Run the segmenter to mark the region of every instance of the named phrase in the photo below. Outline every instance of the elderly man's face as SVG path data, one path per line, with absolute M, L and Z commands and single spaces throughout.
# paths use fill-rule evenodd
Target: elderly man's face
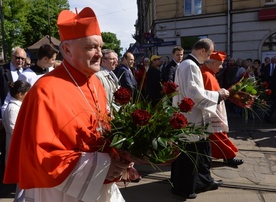
M 100 63 L 102 55 L 101 49 L 103 45 L 102 37 L 97 35 L 93 35 L 93 36 L 86 37 L 79 39 L 73 40 L 69 43 L 68 50 L 69 51 L 67 54 L 66 50 L 63 50 L 65 53 L 67 61 L 75 68 L 87 76 L 90 76 L 96 72 L 100 70 Z
M 17 70 L 18 69 L 19 69 L 23 67 L 25 63 L 26 56 L 26 52 L 23 50 L 25 49 L 17 48 L 15 52 L 13 53 L 15 54 L 12 54 L 11 62 Z
M 222 69 L 223 68 L 222 63 L 223 65 L 223 61 L 213 60 L 211 63 L 210 68 L 215 74 L 221 70 L 219 69 Z
M 118 64 L 118 58 L 116 54 L 112 52 L 108 54 L 106 54 L 106 56 L 102 58 L 102 66 L 103 66 L 109 70 L 111 71 L 115 69 Z

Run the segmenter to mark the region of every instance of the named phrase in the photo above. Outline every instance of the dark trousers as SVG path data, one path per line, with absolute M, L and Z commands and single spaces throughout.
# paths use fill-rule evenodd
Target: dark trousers
M 5 147 L 5 139 L 6 135 L 3 125 L 2 127 L 0 123 L 0 126 L 0 162 L 0 198 L 14 197 L 14 195 L 16 184 L 3 184 L 3 181 L 5 169 L 5 152 L 6 154 Z
M 270 96 L 270 101 L 268 102 L 270 107 L 269 108 L 269 109 L 266 115 L 265 114 L 265 119 L 270 120 L 272 120 L 273 114 L 275 112 L 276 108 L 276 93 L 272 93 L 271 98 Z
M 186 194 L 191 194 L 196 192 L 196 190 L 200 189 L 207 186 L 212 183 L 213 179 L 210 172 L 211 164 L 211 148 L 209 139 L 205 140 L 204 139 L 197 142 L 187 143 L 185 147 L 185 152 L 182 152 L 180 156 L 172 163 L 171 170 L 171 178 L 173 186 L 174 191 L 179 193 Z

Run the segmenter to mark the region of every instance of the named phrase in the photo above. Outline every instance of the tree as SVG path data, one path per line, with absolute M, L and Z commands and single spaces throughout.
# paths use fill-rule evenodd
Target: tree
M 59 38 L 57 26 L 56 24 L 58 15 L 60 11 L 65 9 L 69 9 L 69 5 L 68 0 L 4 0 L 3 3 L 4 33 L 0 33 L 5 36 L 5 42 L 6 52 L 9 60 L 10 53 L 13 47 L 18 46 L 25 48 L 31 45 L 46 35 L 50 35 L 54 37 Z
M 27 9 L 26 0 L 4 0 L 6 1 L 2 1 L 3 5 L 2 9 L 3 13 L 4 23 L 4 33 L 0 34 L 4 34 L 6 51 L 11 52 L 12 47 L 25 45 L 26 41 L 26 40 L 22 34 L 24 30 L 28 25 L 27 21 L 26 12 Z
M 30 4 L 30 12 L 28 12 L 27 19 L 30 26 L 25 30 L 24 35 L 28 40 L 25 45 L 27 47 L 31 45 L 46 35 L 52 36 L 56 38 L 59 38 L 58 29 L 56 24 L 57 22 L 57 18 L 60 11 L 65 9 L 69 9 L 69 5 L 68 0 L 27 0 Z
M 117 39 L 116 34 L 109 32 L 101 32 L 104 44 L 103 49 L 111 49 L 115 51 L 118 55 L 120 58 L 121 54 L 120 52 L 121 52 L 123 48 L 119 46 L 121 46 L 121 41 Z

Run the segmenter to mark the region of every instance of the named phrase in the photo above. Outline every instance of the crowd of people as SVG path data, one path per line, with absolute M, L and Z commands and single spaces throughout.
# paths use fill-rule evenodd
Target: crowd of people
M 113 109 L 119 108 L 114 101 L 113 95 L 121 86 L 131 90 L 134 100 L 141 94 L 153 107 L 162 99 L 163 93 L 162 82 L 175 82 L 178 86 L 179 94 L 172 98 L 172 105 L 177 106 L 182 97 L 188 97 L 193 99 L 195 106 L 190 114 L 186 114 L 188 121 L 196 125 L 201 126 L 208 123 L 208 130 L 212 135 L 189 142 L 186 147 L 187 152 L 183 153 L 172 163 L 171 168 L 172 193 L 183 197 L 192 199 L 197 197 L 197 193 L 217 189 L 224 183 L 220 180 L 214 180 L 210 173 L 212 158 L 222 159 L 224 163 L 236 167 L 244 162 L 236 157 L 237 148 L 227 135 L 229 130 L 225 102 L 229 95 L 228 88 L 243 77 L 252 77 L 268 82 L 272 92 L 276 91 L 276 57 L 266 59 L 263 65 L 260 60 L 246 60 L 227 58 L 226 53 L 215 51 L 215 44 L 210 38 L 201 39 L 195 43 L 190 54 L 184 58 L 184 50 L 181 46 L 177 46 L 172 49 L 171 61 L 168 56 L 151 55 L 136 63 L 134 55 L 130 52 L 126 52 L 120 59 L 114 50 L 102 49 L 104 43 L 101 36 L 100 28 L 94 11 L 87 7 L 77 14 L 65 9 L 60 13 L 57 21 L 61 42 L 58 50 L 50 44 L 43 44 L 38 51 L 38 61 L 31 66 L 24 49 L 17 47 L 11 52 L 11 61 L 0 68 L 1 115 L 4 125 L 6 140 L 5 148 L 6 158 L 0 159 L 5 166 L 4 184 L 17 184 L 15 201 L 23 201 L 27 198 L 39 202 L 58 201 L 75 202 L 80 201 L 125 201 L 116 184 L 127 170 L 133 166 L 133 162 L 127 161 L 103 141 L 102 135 L 109 127 L 109 120 Z M 265 120 L 273 123 L 272 116 L 276 108 L 275 92 L 271 99 L 271 108 Z M 56 65 L 56 58 L 60 52 L 64 60 Z

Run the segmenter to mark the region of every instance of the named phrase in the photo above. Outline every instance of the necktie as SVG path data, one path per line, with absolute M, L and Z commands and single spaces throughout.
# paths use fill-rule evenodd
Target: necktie
M 16 69 L 18 75 L 22 74 L 21 73 L 19 69 Z
M 109 73 L 109 74 L 114 81 L 116 81 L 116 77 L 114 73 L 112 72 Z

